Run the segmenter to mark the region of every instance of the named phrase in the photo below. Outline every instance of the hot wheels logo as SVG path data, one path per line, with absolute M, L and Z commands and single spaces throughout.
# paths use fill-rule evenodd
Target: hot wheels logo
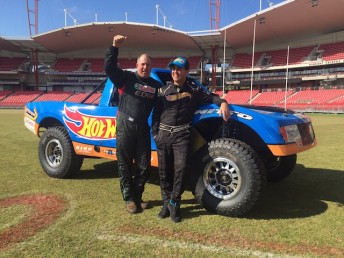
M 77 110 L 72 110 L 65 106 L 64 109 L 65 117 L 64 115 L 63 119 L 66 125 L 72 132 L 81 137 L 92 140 L 110 140 L 116 137 L 116 121 L 115 117 L 90 116 L 82 113 Z

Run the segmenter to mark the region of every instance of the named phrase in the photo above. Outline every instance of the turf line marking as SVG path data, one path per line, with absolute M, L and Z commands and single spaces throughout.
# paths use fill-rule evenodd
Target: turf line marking
M 146 236 L 136 235 L 124 235 L 120 236 L 114 235 L 98 235 L 97 238 L 99 240 L 109 240 L 118 242 L 122 242 L 128 244 L 148 244 L 156 246 L 159 245 L 168 248 L 175 247 L 173 248 L 196 250 L 200 250 L 209 252 L 214 253 L 229 253 L 233 255 L 238 255 L 248 257 L 253 257 L 282 258 L 299 258 L 305 256 L 296 256 L 280 254 L 271 253 L 267 252 L 250 250 L 245 250 L 237 248 L 224 247 L 213 245 L 207 245 L 194 243 L 184 242 L 186 241 L 166 240 L 158 239 Z
M 5 196 L 8 198 L 2 198 L 5 199 L 25 197 L 31 197 L 48 195 L 49 197 L 50 195 L 63 198 L 67 200 L 63 213 L 51 223 L 45 227 L 37 231 L 34 235 L 30 236 L 23 240 L 12 244 L 17 248 L 21 248 L 22 246 L 29 245 L 33 245 L 45 238 L 45 236 L 58 229 L 61 224 L 71 219 L 75 212 L 77 204 L 73 198 L 70 194 L 62 193 L 58 192 L 53 194 L 50 192 L 43 192 L 39 193 L 30 191 L 28 192 L 24 192 L 20 194 L 11 195 Z M 10 248 L 7 250 L 11 250 L 11 246 Z

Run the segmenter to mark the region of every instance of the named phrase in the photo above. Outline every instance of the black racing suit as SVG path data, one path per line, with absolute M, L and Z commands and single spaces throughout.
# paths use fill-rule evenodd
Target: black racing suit
M 152 133 L 155 139 L 157 145 L 159 165 L 159 170 L 161 193 L 163 202 L 167 202 L 171 199 L 176 202 L 180 202 L 183 193 L 185 188 L 185 177 L 188 172 L 190 163 L 191 131 L 191 124 L 194 113 L 199 105 L 209 103 L 214 103 L 220 106 L 222 102 L 226 102 L 217 95 L 209 93 L 202 88 L 191 82 L 186 82 L 181 88 L 173 84 L 168 84 L 159 90 L 158 97 L 153 113 Z
M 105 63 L 104 70 L 113 83 L 118 88 L 119 96 L 119 101 L 116 128 L 116 152 L 118 164 L 118 171 L 120 178 L 120 186 L 124 201 L 128 202 L 133 201 L 140 201 L 144 188 L 145 182 L 147 181 L 150 167 L 151 155 L 150 128 L 148 124 L 148 118 L 151 112 L 157 97 L 157 89 L 161 87 L 160 83 L 152 78 L 140 78 L 137 73 L 123 70 L 117 67 L 118 48 L 110 46 L 107 50 L 105 58 Z M 137 168 L 136 172 L 132 173 L 133 159 Z

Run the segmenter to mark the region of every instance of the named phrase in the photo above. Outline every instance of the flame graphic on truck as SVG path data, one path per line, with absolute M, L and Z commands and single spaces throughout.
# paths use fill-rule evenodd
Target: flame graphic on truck
M 64 114 L 63 119 L 66 125 L 70 131 L 79 136 L 86 139 L 93 140 L 111 140 L 116 138 L 116 117 L 94 116 L 89 115 L 83 113 L 78 110 L 74 110 L 70 109 L 65 105 L 64 110 Z

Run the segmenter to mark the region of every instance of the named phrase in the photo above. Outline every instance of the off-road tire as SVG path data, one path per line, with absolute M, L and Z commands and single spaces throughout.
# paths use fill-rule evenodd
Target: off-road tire
M 266 185 L 266 171 L 263 163 L 250 146 L 240 141 L 233 139 L 223 139 L 212 140 L 208 145 L 203 146 L 194 157 L 190 182 L 195 198 L 207 211 L 221 215 L 235 217 L 239 217 L 249 212 L 253 207 L 261 196 Z
M 42 167 L 45 173 L 51 177 L 56 178 L 67 178 L 71 177 L 73 173 L 75 173 L 79 171 L 83 163 L 83 157 L 76 155 L 70 138 L 68 133 L 65 128 L 61 126 L 48 128 L 42 135 L 39 142 L 39 146 L 38 150 L 39 154 L 39 159 Z
M 290 175 L 293 170 L 294 170 L 297 160 L 297 154 L 291 154 L 293 155 L 286 156 L 274 157 L 270 158 L 268 162 L 265 162 L 265 164 L 267 172 L 267 178 L 269 182 L 277 182 L 281 181 Z

